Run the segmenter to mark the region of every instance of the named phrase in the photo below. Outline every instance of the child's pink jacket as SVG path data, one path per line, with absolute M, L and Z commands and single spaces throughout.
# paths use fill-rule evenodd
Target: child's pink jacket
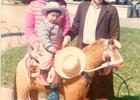
M 40 22 L 40 21 L 44 19 L 44 16 L 41 12 L 42 9 L 45 5 L 46 7 L 47 2 L 46 2 L 43 0 L 38 0 L 34 1 L 30 3 L 28 8 L 26 18 L 25 18 L 24 33 L 25 35 L 28 40 L 28 43 L 31 44 L 36 40 L 38 40 L 38 34 L 40 33 L 37 33 L 37 27 Z M 58 21 L 60 24 L 62 28 L 63 36 L 65 35 L 70 28 L 71 27 L 70 22 L 69 14 L 67 10 L 67 7 L 66 9 L 66 13 L 64 15 L 60 16 L 59 20 Z

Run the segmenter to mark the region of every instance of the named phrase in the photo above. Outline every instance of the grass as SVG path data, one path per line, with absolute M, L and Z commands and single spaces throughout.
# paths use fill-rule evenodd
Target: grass
M 124 67 L 120 70 L 117 72 L 116 73 L 120 75 L 126 82 L 128 86 L 129 90 L 129 91 L 126 89 L 126 88 L 125 84 L 123 84 L 121 89 L 120 90 L 120 96 L 123 95 L 128 95 L 126 94 L 135 95 L 139 95 L 140 97 L 140 73 L 139 75 L 140 69 L 140 41 L 139 36 L 140 38 L 140 30 L 136 29 L 132 29 L 124 28 L 122 29 L 121 30 L 121 36 L 120 41 L 122 45 L 122 49 L 121 47 L 120 51 L 123 57 L 124 61 Z M 121 79 L 116 76 L 114 77 L 114 81 L 115 79 L 114 83 L 116 87 L 115 88 L 118 88 L 118 86 L 121 86 L 116 83 L 120 83 L 123 82 L 119 80 Z M 116 90 L 118 89 L 114 89 Z M 114 91 L 116 92 L 118 91 Z M 129 93 L 127 92 L 131 92 Z
M 139 29 L 135 29 L 121 28 L 121 32 L 120 41 L 122 45 L 122 47 L 120 50 L 124 60 L 124 67 L 120 70 L 114 73 L 117 73 L 115 74 L 114 75 L 114 87 L 115 93 L 117 97 L 116 100 L 140 100 L 140 73 L 139 75 L 140 69 L 140 38 L 139 40 L 140 35 L 140 31 Z M 2 63 L 1 64 L 1 71 L 2 75 L 1 80 L 2 86 L 7 87 L 11 87 L 13 86 L 13 82 L 16 69 L 16 67 L 20 59 L 23 58 L 24 55 L 26 51 L 26 47 L 24 46 L 19 48 L 15 48 L 5 51 L 7 52 L 2 53 L 1 58 Z M 74 45 L 75 43 L 76 42 L 72 42 L 71 45 Z M 127 88 L 126 86 L 128 86 L 128 90 Z M 119 76 L 115 75 L 118 74 Z M 120 75 L 121 77 L 121 78 L 119 77 Z M 123 80 L 121 79 L 122 77 L 123 79 Z M 123 83 L 126 82 L 126 84 Z
M 23 47 L 10 49 L 2 53 L 1 58 L 1 76 L 2 74 L 1 79 L 1 85 L 5 87 L 12 87 L 14 82 L 15 73 L 18 62 L 22 59 L 26 51 L 26 47 L 24 45 Z

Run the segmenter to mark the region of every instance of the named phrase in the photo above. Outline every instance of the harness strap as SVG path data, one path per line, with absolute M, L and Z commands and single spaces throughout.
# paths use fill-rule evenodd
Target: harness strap
M 84 71 L 80 73 L 82 74 L 81 75 L 89 82 L 93 81 L 92 80 L 92 78 Z

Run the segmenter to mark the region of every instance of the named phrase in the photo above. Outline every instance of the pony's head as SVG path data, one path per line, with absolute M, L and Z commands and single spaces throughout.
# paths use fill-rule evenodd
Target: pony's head
M 117 69 L 122 67 L 123 60 L 120 54 L 118 49 L 121 48 L 121 44 L 116 40 L 111 38 L 112 39 L 100 39 L 98 40 L 94 43 L 85 47 L 84 49 L 83 47 L 83 51 L 84 51 L 86 56 L 87 62 L 86 70 L 98 69 L 98 67 L 100 67 L 105 66 L 103 67 L 104 69 L 102 71 L 103 74 L 109 74 L 112 69 Z

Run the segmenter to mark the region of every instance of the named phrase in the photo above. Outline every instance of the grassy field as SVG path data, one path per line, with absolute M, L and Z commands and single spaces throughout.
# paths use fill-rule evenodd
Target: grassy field
M 134 29 L 123 28 L 122 30 L 121 28 L 121 36 L 120 41 L 122 45 L 122 49 L 121 47 L 120 51 L 123 57 L 124 61 L 124 68 L 123 68 L 117 72 L 114 72 L 120 75 L 124 80 L 128 86 L 128 90 L 125 84 L 122 84 L 123 81 L 116 75 L 114 75 L 114 79 L 115 93 L 119 96 L 129 95 L 133 96 L 128 98 L 130 99 L 124 99 L 127 100 L 140 100 L 140 73 L 139 75 L 140 69 L 140 39 L 139 40 L 140 34 L 140 30 Z M 120 92 L 118 95 L 118 90 L 121 85 Z
M 120 50 L 121 53 L 124 59 L 124 67 L 120 70 L 114 73 L 114 85 L 115 95 L 118 97 L 115 99 L 122 100 L 140 100 L 140 73 L 139 75 L 140 69 L 140 38 L 139 40 L 140 34 L 140 30 L 136 29 L 121 28 L 121 32 L 120 41 L 122 45 L 122 47 Z M 24 46 L 20 48 L 14 48 L 2 53 L 1 58 L 1 83 L 3 87 L 8 87 L 12 88 L 16 69 L 16 67 L 20 59 L 23 58 L 24 55 L 26 51 L 26 47 Z M 74 42 L 71 43 L 74 44 Z

